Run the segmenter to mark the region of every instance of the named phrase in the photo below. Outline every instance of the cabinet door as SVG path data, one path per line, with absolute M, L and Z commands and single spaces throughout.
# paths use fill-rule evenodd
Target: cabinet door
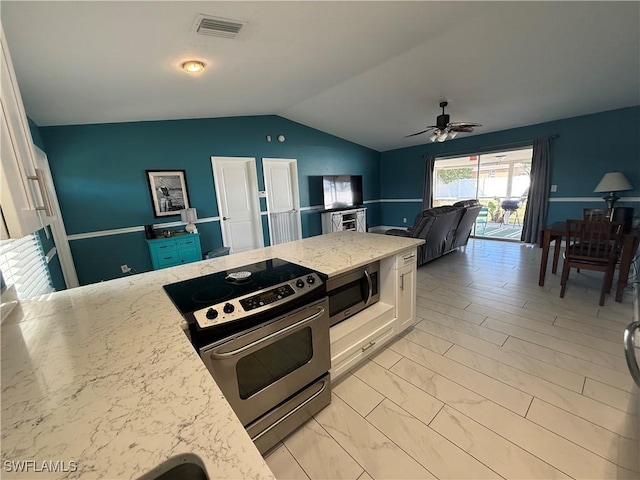
M 0 162 L 1 166 L 0 175 L 2 179 L 1 194 L 2 217 L 7 229 L 0 229 L 0 234 L 14 238 L 19 238 L 36 231 L 49 224 L 50 207 L 47 196 L 44 176 L 36 167 L 34 149 L 28 124 L 3 32 L 0 32 L 0 74 L 1 140 L 2 146 Z
M 403 267 L 397 271 L 397 293 L 396 297 L 397 319 L 397 334 L 414 324 L 416 319 L 416 295 L 417 269 L 415 263 Z
M 356 216 L 357 214 L 357 220 L 356 231 L 364 233 L 366 232 L 366 209 L 362 209 L 357 211 Z

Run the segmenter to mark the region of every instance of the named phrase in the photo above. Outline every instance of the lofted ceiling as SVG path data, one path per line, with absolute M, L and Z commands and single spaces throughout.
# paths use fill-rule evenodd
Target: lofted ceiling
M 77 1 L 1 1 L 0 14 L 28 115 L 40 126 L 275 114 L 381 151 L 428 142 L 428 135 L 403 138 L 435 123 L 441 99 L 449 101 L 447 110 L 452 122 L 476 122 L 484 125 L 467 136 L 640 104 L 640 2 L 553 2 L 373 1 L 344 2 L 304 1 L 297 2 Z M 199 35 L 192 30 L 199 13 L 249 22 L 236 40 Z M 181 62 L 199 58 L 208 66 L 202 74 L 190 77 L 180 69 Z

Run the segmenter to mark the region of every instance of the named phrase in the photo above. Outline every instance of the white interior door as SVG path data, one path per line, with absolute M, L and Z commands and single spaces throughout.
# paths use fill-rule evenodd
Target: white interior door
M 230 252 L 234 253 L 258 248 L 264 246 L 258 196 L 257 175 L 255 158 L 247 157 L 211 157 L 213 173 L 223 240 L 224 245 L 230 248 Z
M 297 167 L 297 159 L 270 158 L 262 158 L 267 203 L 269 232 L 271 245 L 297 240 L 302 238 Z

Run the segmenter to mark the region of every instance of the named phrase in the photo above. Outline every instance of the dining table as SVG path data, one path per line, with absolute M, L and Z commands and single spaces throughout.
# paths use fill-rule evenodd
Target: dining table
M 544 229 L 542 233 L 542 252 L 539 275 L 539 286 L 544 286 L 551 243 L 553 243 L 554 247 L 552 269 L 552 273 L 556 274 L 562 245 L 562 241 L 566 236 L 566 221 L 559 221 L 551 224 Z M 622 235 L 622 246 L 619 264 L 619 273 L 616 289 L 615 302 L 622 302 L 624 290 L 627 284 L 629 273 L 634 256 L 640 243 L 640 229 L 632 229 Z

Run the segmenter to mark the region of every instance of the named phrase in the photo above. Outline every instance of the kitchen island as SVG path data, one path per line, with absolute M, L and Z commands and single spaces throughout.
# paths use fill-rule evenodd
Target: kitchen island
M 153 272 L 145 273 L 56 293 L 44 298 L 25 302 L 12 313 L 2 327 L 2 478 L 137 478 L 169 459 L 194 458 L 205 467 L 210 478 L 273 478 L 272 474 L 184 333 L 184 320 L 163 291 L 162 285 L 274 258 L 279 258 L 306 266 L 331 276 L 374 261 L 394 257 L 419 245 L 422 240 L 352 232 L 339 232 Z

